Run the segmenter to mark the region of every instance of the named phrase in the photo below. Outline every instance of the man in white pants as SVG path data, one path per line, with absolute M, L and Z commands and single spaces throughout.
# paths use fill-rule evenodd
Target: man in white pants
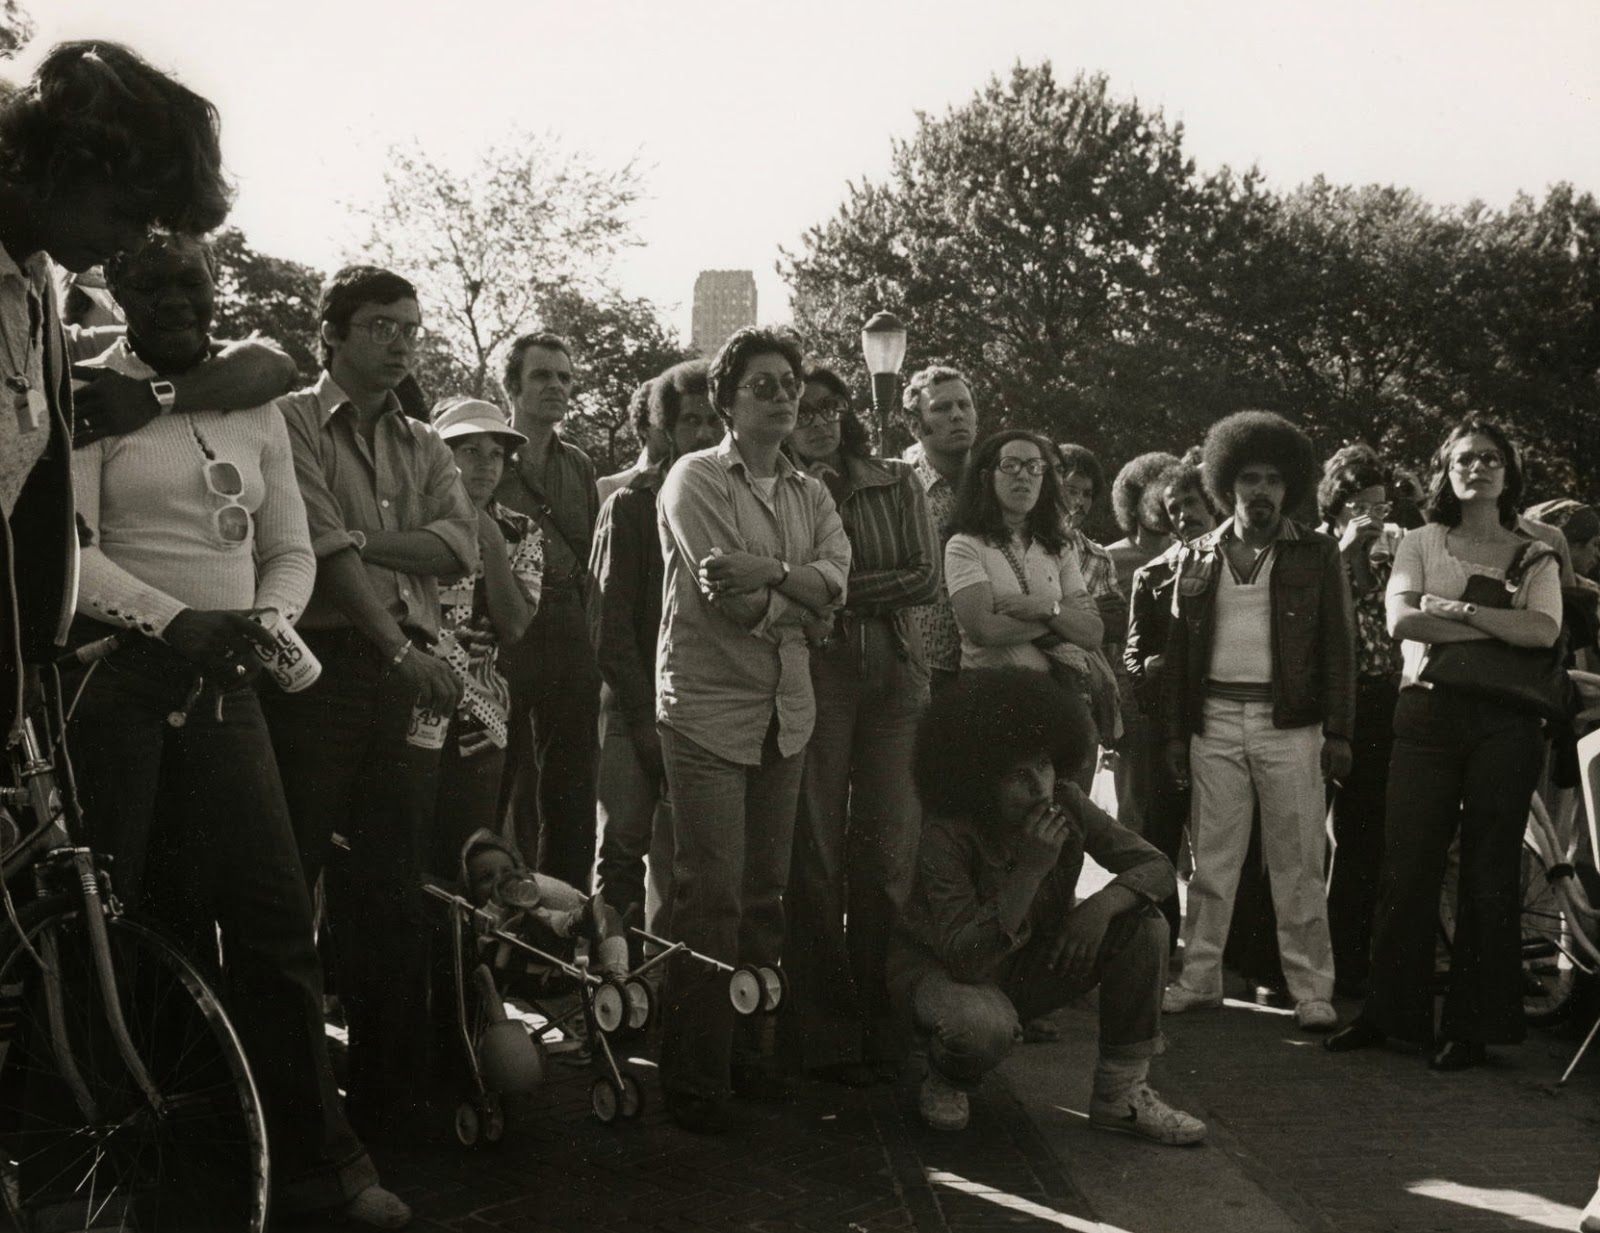
M 1354 692 L 1354 631 L 1351 599 L 1335 541 L 1284 516 L 1306 496 L 1316 477 L 1316 461 L 1307 435 L 1277 415 L 1246 410 L 1213 424 L 1204 446 L 1204 478 L 1219 506 L 1234 510 L 1230 520 L 1181 549 L 1177 561 L 1173 624 L 1167 650 L 1167 761 L 1175 780 L 1192 779 L 1191 834 L 1196 869 L 1190 884 L 1182 977 L 1165 991 L 1163 1010 L 1176 1014 L 1222 1002 L 1221 962 L 1256 802 L 1260 804 L 1263 846 L 1276 914 L 1280 957 L 1299 1026 L 1325 1032 L 1337 1024 L 1331 998 L 1334 976 L 1324 885 L 1324 780 L 1338 782 L 1349 769 Z

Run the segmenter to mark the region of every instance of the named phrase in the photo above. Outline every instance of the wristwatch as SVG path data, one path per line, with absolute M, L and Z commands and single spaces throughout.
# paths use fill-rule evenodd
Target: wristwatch
M 1462 611 L 1463 619 L 1474 616 L 1478 613 L 1478 608 L 1476 604 L 1469 602 L 1464 604 Z
M 1052 619 L 1060 616 L 1062 610 L 1059 600 L 1053 603 L 1050 615 Z
M 157 401 L 159 406 L 159 414 L 163 415 L 171 411 L 175 405 L 176 397 L 175 387 L 169 380 L 151 380 L 148 384 L 150 391 Z
M 352 543 L 359 555 L 364 553 L 367 542 L 367 538 L 362 530 L 356 529 L 352 529 L 347 532 Z

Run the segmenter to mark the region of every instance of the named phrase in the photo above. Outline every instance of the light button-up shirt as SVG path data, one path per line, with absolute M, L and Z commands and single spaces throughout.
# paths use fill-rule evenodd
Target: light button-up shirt
M 315 385 L 277 400 L 286 421 L 314 551 L 319 561 L 354 544 L 351 531 L 426 531 L 440 538 L 459 561 L 463 575 L 473 573 L 479 566 L 478 517 L 460 481 L 453 454 L 430 425 L 406 417 L 393 393 L 377 422 L 371 446 L 359 430 L 356 408 L 326 371 Z M 401 627 L 432 637 L 440 631 L 439 580 L 364 563 L 374 591 Z M 347 628 L 352 622 L 332 599 L 321 572 L 299 626 L 303 630 Z
M 673 467 L 661 490 L 657 511 L 665 568 L 662 632 L 657 651 L 657 719 L 719 757 L 744 765 L 760 765 L 766 735 L 776 714 L 778 751 L 786 758 L 803 750 L 811 734 L 816 713 L 803 625 L 811 612 L 773 588 L 766 588 L 760 617 L 748 628 L 700 591 L 697 565 L 715 548 L 773 557 L 796 567 L 813 565 L 826 580 L 836 604 L 844 604 L 852 549 L 827 487 L 780 456 L 770 498 L 756 486 L 729 435 L 718 447 L 685 455 Z

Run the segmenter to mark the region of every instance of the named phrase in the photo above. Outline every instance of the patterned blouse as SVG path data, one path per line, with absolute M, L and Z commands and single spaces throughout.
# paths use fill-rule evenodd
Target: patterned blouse
M 1358 678 L 1385 678 L 1397 681 L 1402 670 L 1403 658 L 1401 641 L 1393 638 L 1388 631 L 1386 593 L 1393 566 L 1392 558 L 1380 558 L 1375 560 L 1369 559 L 1369 570 L 1374 583 L 1372 589 L 1364 593 L 1357 589 L 1357 581 L 1347 560 L 1344 567 L 1350 584 L 1356 623 L 1356 666 Z M 1324 524 L 1321 530 L 1337 539 L 1339 533 L 1329 524 Z
M 484 572 L 481 564 L 476 572 L 440 589 L 441 615 L 441 640 L 434 652 L 451 664 L 463 678 L 465 688 L 457 717 L 458 730 L 463 733 L 488 728 L 492 734 L 502 732 L 509 707 L 509 688 L 498 666 L 498 642 L 490 641 L 486 646 L 467 649 L 454 638 L 457 631 L 466 626 L 494 637 L 489 617 Z M 524 589 L 536 610 L 540 599 L 545 561 L 543 536 L 536 520 L 494 501 L 487 509 L 505 537 L 512 575 Z

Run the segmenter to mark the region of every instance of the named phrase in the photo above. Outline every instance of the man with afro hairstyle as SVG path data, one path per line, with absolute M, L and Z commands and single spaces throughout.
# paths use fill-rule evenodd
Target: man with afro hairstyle
M 1354 628 L 1351 597 L 1336 542 L 1284 515 L 1308 497 L 1318 473 L 1310 438 L 1277 414 L 1245 410 L 1214 423 L 1203 446 L 1203 477 L 1217 505 L 1233 514 L 1217 528 L 1178 549 L 1165 681 L 1166 760 L 1175 781 L 1192 781 L 1191 838 L 1196 866 L 1189 893 L 1183 974 L 1167 991 L 1163 1006 L 1170 1014 L 1220 1004 L 1223 995 L 1221 961 L 1256 804 L 1260 807 L 1262 842 L 1276 912 L 1279 951 L 1297 1022 L 1304 1030 L 1327 1031 L 1337 1024 L 1331 999 L 1334 974 L 1323 879 L 1325 779 L 1338 784 L 1350 767 L 1354 702 Z
M 1092 726 L 1083 701 L 1055 686 L 1046 673 L 1010 667 L 964 670 L 953 685 L 934 697 L 919 728 L 912 769 L 925 818 L 913 889 L 890 944 L 887 973 L 891 996 L 928 1040 L 928 1072 L 918 1100 L 921 1116 L 933 1129 L 960 1130 L 968 1121 L 968 1094 L 1005 1058 L 1021 1034 L 1019 1025 L 1098 988 L 1099 1052 L 1089 1113 L 1091 1124 L 1177 1146 L 1201 1141 L 1205 1124 L 1165 1103 L 1148 1085 L 1148 1068 L 1160 1035 L 1160 1008 L 1169 930 L 1157 906 L 1176 887 L 1171 863 L 1094 804 L 1067 778 L 1088 753 Z M 1076 892 L 1086 855 L 1115 877 L 1079 903 Z

